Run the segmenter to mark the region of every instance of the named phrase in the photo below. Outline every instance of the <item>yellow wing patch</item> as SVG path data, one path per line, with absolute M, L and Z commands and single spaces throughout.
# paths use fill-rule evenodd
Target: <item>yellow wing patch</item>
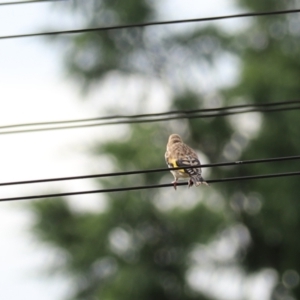
M 177 164 L 177 160 L 175 159 L 168 159 L 169 164 L 173 166 L 174 167 L 179 167 Z M 186 173 L 185 170 L 186 169 L 177 169 L 179 170 L 175 170 L 181 172 L 182 173 Z

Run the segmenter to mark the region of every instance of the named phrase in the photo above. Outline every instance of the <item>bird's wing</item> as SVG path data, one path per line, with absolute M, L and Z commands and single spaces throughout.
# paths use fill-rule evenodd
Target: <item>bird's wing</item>
M 193 155 L 185 155 L 185 156 L 181 158 L 176 160 L 176 165 L 179 167 L 189 167 L 189 166 L 193 168 L 190 168 L 182 169 L 182 171 L 190 175 L 190 176 L 197 175 L 201 175 L 201 173 L 200 162 L 198 158 Z M 198 167 L 193 167 L 193 166 L 197 166 Z
M 198 158 L 193 156 L 186 155 L 177 159 L 175 158 L 166 157 L 166 161 L 168 166 L 171 168 L 182 167 L 190 167 L 192 168 L 179 169 L 178 171 L 182 173 L 185 173 L 191 176 L 196 175 L 201 175 L 201 173 L 200 162 Z M 198 167 L 193 167 L 193 166 L 197 166 Z

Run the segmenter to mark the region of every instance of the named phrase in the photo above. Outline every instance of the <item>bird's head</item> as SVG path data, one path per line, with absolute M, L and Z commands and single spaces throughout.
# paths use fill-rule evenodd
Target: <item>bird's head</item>
M 170 137 L 169 135 L 168 144 L 181 143 L 182 143 L 182 141 L 181 137 L 177 134 L 171 134 Z

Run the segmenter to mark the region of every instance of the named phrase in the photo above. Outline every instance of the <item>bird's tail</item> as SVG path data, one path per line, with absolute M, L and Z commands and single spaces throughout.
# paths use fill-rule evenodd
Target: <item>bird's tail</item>
M 207 186 L 209 186 L 209 185 L 203 178 L 200 174 L 198 174 L 190 176 L 190 178 L 193 183 L 194 184 L 196 185 L 194 186 L 198 186 L 202 184 L 203 184 Z

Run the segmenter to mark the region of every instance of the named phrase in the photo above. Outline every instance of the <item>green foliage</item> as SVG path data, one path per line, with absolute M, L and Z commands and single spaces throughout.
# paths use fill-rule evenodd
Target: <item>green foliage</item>
M 211 239 L 211 232 L 217 232 L 223 221 L 222 215 L 213 214 L 201 204 L 197 205 L 193 210 L 181 210 L 175 209 L 166 214 L 160 212 L 154 207 L 148 194 L 136 192 L 130 193 L 121 193 L 110 199 L 110 208 L 102 214 L 88 214 L 80 215 L 72 213 L 71 209 L 61 200 L 57 199 L 34 203 L 31 207 L 43 217 L 36 221 L 35 231 L 43 240 L 59 246 L 66 252 L 63 269 L 77 278 L 77 292 L 73 299 L 89 299 L 92 295 L 98 299 L 130 299 L 137 297 L 144 299 L 152 299 L 155 295 L 160 299 L 192 299 L 186 292 L 186 285 L 184 276 L 188 263 L 188 254 L 195 242 L 204 243 Z
M 207 299 L 203 293 L 192 291 L 185 276 L 192 264 L 189 258 L 196 245 L 206 244 L 208 248 L 211 242 L 217 240 L 223 230 L 237 224 L 243 224 L 250 234 L 251 243 L 237 249 L 234 260 L 249 276 L 266 268 L 273 268 L 279 275 L 278 285 L 274 288 L 272 299 L 285 299 L 282 294 L 300 297 L 300 290 L 296 283 L 296 288 L 284 279 L 287 270 L 295 270 L 299 275 L 300 265 L 298 257 L 300 246 L 297 236 L 300 226 L 299 178 L 291 177 L 214 185 L 207 189 L 203 188 L 175 191 L 171 189 L 166 192 L 151 190 L 107 194 L 108 209 L 100 213 L 76 213 L 61 199 L 33 203 L 32 207 L 37 217 L 35 228 L 37 237 L 66 253 L 63 269 L 74 279 L 74 294 L 72 299 Z M 248 100 L 256 103 L 289 100 L 297 97 L 300 91 L 299 33 L 293 28 L 300 25 L 296 15 L 264 17 L 252 19 L 248 29 L 242 33 L 229 34 L 217 27 L 210 26 L 181 33 L 152 31 L 146 28 L 79 35 L 71 39 L 66 66 L 71 74 L 87 87 L 100 82 L 113 71 L 124 75 L 135 74 L 150 82 L 159 80 L 173 91 L 170 109 L 186 110 L 207 107 L 207 91 L 199 88 L 197 75 L 203 73 L 214 78 L 216 65 L 229 53 L 240 60 L 239 78 L 234 86 L 222 89 L 218 96 L 223 105 Z M 242 124 L 247 118 L 232 125 L 230 118 L 193 119 L 131 126 L 129 134 L 122 139 L 104 143 L 94 148 L 94 155 L 110 158 L 114 163 L 114 170 L 152 169 L 164 165 L 164 149 L 169 134 L 176 132 L 183 134 L 187 143 L 204 153 L 210 162 L 216 162 L 235 155 L 237 159 L 249 159 L 296 155 L 300 150 L 299 116 L 297 111 L 272 113 L 261 115 L 262 123 L 256 134 L 252 136 L 242 131 Z M 90 27 L 110 18 L 118 23 L 131 23 L 147 21 L 155 16 L 155 8 L 149 5 L 150 1 L 132 0 L 131 1 L 89 1 L 90 4 L 77 4 L 76 10 L 86 9 L 86 22 Z M 281 163 L 261 164 L 226 169 L 222 168 L 211 170 L 211 178 L 285 172 L 297 170 L 297 164 Z M 151 173 L 137 176 L 129 176 L 98 181 L 101 186 L 107 187 L 155 184 L 172 178 L 171 174 Z M 252 11 L 261 11 L 290 8 L 291 4 L 274 0 L 262 1 L 238 0 L 242 7 Z M 211 203 L 218 193 L 224 204 L 221 209 L 212 209 Z M 193 201 L 192 207 L 176 206 L 179 200 L 184 204 L 186 199 Z M 163 201 L 171 201 L 175 204 L 168 209 L 163 209 Z

